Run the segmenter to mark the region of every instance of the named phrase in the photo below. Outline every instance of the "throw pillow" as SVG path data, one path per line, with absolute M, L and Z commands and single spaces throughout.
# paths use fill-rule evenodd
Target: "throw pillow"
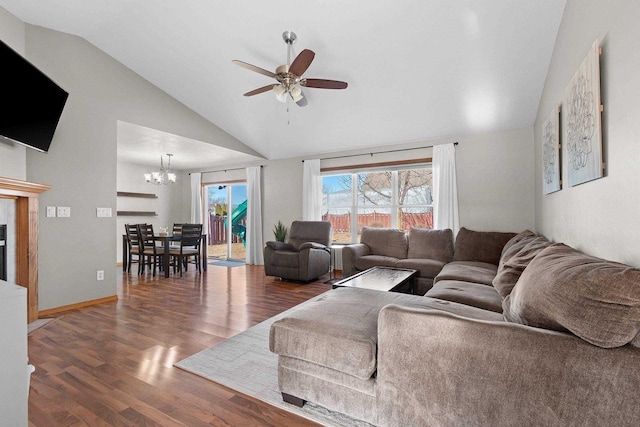
M 522 247 L 528 243 L 537 236 L 535 233 L 529 230 L 526 230 L 520 233 L 519 233 L 508 241 L 503 248 L 501 255 L 500 262 L 504 261 L 507 258 L 518 252 Z
M 429 259 L 441 261 L 447 263 L 453 259 L 454 248 L 453 247 L 453 233 L 451 229 L 438 230 L 418 228 L 411 227 L 409 231 L 408 236 L 408 253 L 407 258 L 412 259 Z
M 503 314 L 507 321 L 559 331 L 569 331 L 588 342 L 597 346 L 608 348 L 619 347 L 632 341 L 640 332 L 640 270 L 626 265 L 586 255 L 564 244 L 552 244 L 537 255 L 526 268 L 511 293 L 503 300 Z
M 502 251 L 506 243 L 517 234 L 515 233 L 493 232 L 484 232 L 469 230 L 462 227 L 458 233 L 455 243 L 454 261 L 470 261 L 483 262 L 498 265 Z
M 528 265 L 535 257 L 541 251 L 552 244 L 552 243 L 542 236 L 536 237 L 535 235 L 524 239 L 517 243 L 512 245 L 503 255 L 500 261 L 497 273 L 492 282 L 493 286 L 503 298 L 510 294 L 513 288 L 523 272 Z

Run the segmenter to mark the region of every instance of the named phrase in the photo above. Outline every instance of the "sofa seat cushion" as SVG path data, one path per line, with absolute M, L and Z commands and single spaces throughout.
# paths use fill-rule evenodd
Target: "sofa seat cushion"
M 401 259 L 396 262 L 396 267 L 399 268 L 413 269 L 418 270 L 418 275 L 421 277 L 430 278 L 434 278 L 442 269 L 445 265 L 445 262 L 440 261 L 432 259 Z
M 496 313 L 452 302 L 419 296 L 357 288 L 348 288 L 344 287 L 328 291 L 315 300 L 306 303 L 272 324 L 269 339 L 270 350 L 279 355 L 299 359 L 316 364 L 366 380 L 372 377 L 377 368 L 377 330 L 378 314 L 383 307 L 389 304 L 396 304 L 419 308 L 431 308 L 481 320 L 502 321 L 502 316 Z
M 386 256 L 378 255 L 367 255 L 357 259 L 355 263 L 356 270 L 363 271 L 375 266 L 392 267 L 396 267 L 397 262 L 399 261 L 398 258 Z
M 601 259 L 584 254 L 568 246 L 558 243 L 550 246 L 540 252 L 527 266 L 510 295 L 503 300 L 504 315 L 506 320 L 531 326 L 561 331 L 569 331 L 588 342 L 597 346 L 605 348 L 619 347 L 634 341 L 640 332 L 640 270 L 627 265 Z
M 498 313 L 502 313 L 502 298 L 494 288 L 483 284 L 450 280 L 441 280 L 428 291 L 425 296 L 459 303 Z
M 434 282 L 435 284 L 441 280 L 453 280 L 467 282 L 478 283 L 491 286 L 497 271 L 497 265 L 482 262 L 464 261 L 455 261 L 445 265 L 440 273 L 435 277 Z
M 275 251 L 271 259 L 272 265 L 277 267 L 294 268 L 298 268 L 299 264 L 299 252 L 283 251 Z

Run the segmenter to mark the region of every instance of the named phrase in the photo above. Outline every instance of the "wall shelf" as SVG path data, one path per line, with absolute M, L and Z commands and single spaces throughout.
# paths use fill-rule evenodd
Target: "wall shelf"
M 155 216 L 159 215 L 155 212 L 151 211 L 117 211 L 117 216 Z
M 151 193 L 147 193 L 129 192 L 118 191 L 117 194 L 118 197 L 127 197 L 148 198 L 157 198 L 159 197 L 155 194 Z

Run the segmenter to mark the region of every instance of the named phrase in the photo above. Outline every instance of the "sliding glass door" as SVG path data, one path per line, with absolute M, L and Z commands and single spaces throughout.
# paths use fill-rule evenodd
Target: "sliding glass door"
M 207 206 L 209 225 L 209 240 L 208 255 L 212 258 L 234 260 L 244 260 L 246 256 L 245 246 L 246 240 L 247 191 L 245 182 L 234 182 L 230 183 L 222 183 L 210 184 L 206 186 Z

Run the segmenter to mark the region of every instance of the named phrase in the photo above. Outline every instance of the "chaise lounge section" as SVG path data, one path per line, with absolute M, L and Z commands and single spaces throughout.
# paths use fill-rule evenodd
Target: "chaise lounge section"
M 640 413 L 637 396 L 640 391 L 640 271 L 629 266 L 592 257 L 563 244 L 554 243 L 527 230 L 519 234 L 489 233 L 462 229 L 456 239 L 454 259 L 435 278 L 435 286 L 423 296 L 349 288 L 334 289 L 272 325 L 269 349 L 279 355 L 279 385 L 285 399 L 302 405 L 307 400 L 379 426 L 426 425 L 478 425 L 485 426 L 536 425 L 555 426 L 578 425 L 637 425 Z

